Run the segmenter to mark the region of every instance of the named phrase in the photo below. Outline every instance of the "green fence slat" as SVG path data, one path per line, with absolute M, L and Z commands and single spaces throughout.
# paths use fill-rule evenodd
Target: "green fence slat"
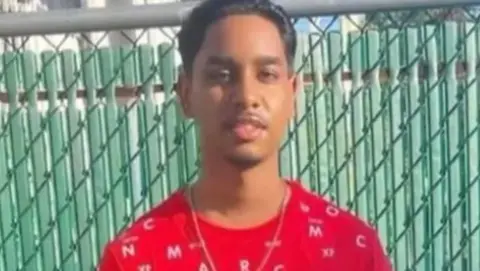
M 76 66 L 76 53 L 71 50 L 67 50 L 60 53 L 61 69 L 61 75 L 63 88 L 66 92 L 67 100 L 66 120 L 67 126 L 66 138 L 68 138 L 68 157 L 70 161 L 70 167 L 68 171 L 70 179 L 70 185 L 69 192 L 72 200 L 69 207 L 71 229 L 77 237 L 80 235 L 79 222 L 83 221 L 87 221 L 89 213 L 88 208 L 88 194 L 83 173 L 85 171 L 84 154 L 82 143 L 84 130 L 82 121 L 76 103 L 77 98 L 78 82 L 80 78 L 79 70 Z M 71 246 L 75 241 L 71 232 L 59 232 L 60 246 L 61 269 L 68 270 L 80 270 L 79 266 L 74 262 L 78 255 L 77 246 Z
M 402 36 L 402 55 L 401 62 L 408 70 L 402 75 L 404 76 L 401 88 L 402 93 L 401 106 L 402 125 L 401 123 L 402 133 L 399 139 L 402 146 L 402 154 L 401 159 L 402 169 L 400 178 L 403 196 L 401 205 L 404 210 L 405 217 L 402 223 L 403 238 L 405 239 L 405 253 L 403 256 L 405 262 L 407 266 L 412 266 L 415 261 L 414 245 L 412 224 L 413 208 L 411 203 L 412 199 L 411 195 L 412 193 L 411 184 L 412 182 L 410 177 L 412 168 L 409 155 L 411 148 L 410 137 L 408 131 L 409 122 L 408 118 L 410 117 L 409 106 L 410 102 L 409 97 L 409 86 L 408 67 L 410 67 L 408 62 L 409 58 L 407 50 L 408 44 L 406 41 L 408 40 L 407 33 L 407 28 L 401 30 Z
M 307 176 L 308 185 L 306 188 L 308 188 L 313 192 L 318 191 L 318 179 L 317 175 L 318 169 L 318 161 L 316 155 L 317 152 L 315 148 L 316 144 L 316 133 L 315 110 L 314 106 L 315 98 L 315 87 L 313 81 L 314 80 L 312 74 L 315 69 L 313 66 L 314 62 L 310 54 L 314 47 L 312 47 L 310 51 L 311 43 L 311 36 L 307 34 L 303 34 L 301 37 L 302 51 L 302 58 L 305 64 L 303 68 L 303 72 L 299 86 L 304 89 L 297 89 L 295 92 L 303 92 L 304 102 L 305 118 L 304 123 L 305 121 L 304 143 L 306 146 L 306 151 L 298 155 L 307 162 L 305 168 L 300 170 L 300 174 L 297 176 Z M 306 76 L 313 79 L 311 83 L 306 80 Z M 297 103 L 300 94 L 301 93 L 297 93 Z
M 110 239 L 112 235 L 110 222 L 112 221 L 108 207 L 105 202 L 110 198 L 108 188 L 108 182 L 105 177 L 104 167 L 104 161 L 105 147 L 102 143 L 101 114 L 97 97 L 97 89 L 98 85 L 96 73 L 96 51 L 88 49 L 80 52 L 83 83 L 86 91 L 87 105 L 86 115 L 87 125 L 89 162 L 88 166 L 90 174 L 86 176 L 85 181 L 90 182 L 93 191 L 89 191 L 89 196 L 93 198 L 93 206 L 94 214 L 89 214 L 86 221 L 81 221 L 77 222 L 79 231 L 82 235 L 77 237 L 79 240 L 79 259 L 82 269 L 90 268 L 93 262 L 94 247 L 98 249 L 105 241 Z M 97 245 L 93 246 L 90 237 L 92 231 L 95 232 L 96 240 L 94 241 Z M 90 219 L 90 215 L 95 215 L 94 229 Z
M 0 270 L 18 270 L 17 244 L 16 239 L 18 235 L 18 230 L 14 223 L 16 218 L 14 201 L 15 193 L 14 186 L 12 188 L 14 179 L 9 168 L 9 162 L 11 149 L 9 136 L 9 126 L 8 128 L 9 114 L 4 109 L 2 105 L 0 105 L 0 158 L 0 173 L 2 177 L 0 180 L 0 218 Z
M 478 222 L 480 217 L 480 206 L 476 205 L 476 207 L 471 209 L 474 214 L 474 218 L 472 221 L 475 225 L 474 229 L 480 229 L 480 222 Z M 478 60 L 480 57 L 480 28 L 476 25 L 476 54 Z M 480 177 L 480 173 L 477 173 L 476 177 L 471 176 L 476 179 L 476 186 L 472 187 L 472 193 L 479 195 L 476 199 L 480 198 L 480 182 L 479 181 Z M 476 137 L 477 148 L 473 148 L 473 151 L 478 154 L 480 151 L 480 138 L 478 126 L 478 120 L 477 122 Z M 477 91 L 477 102 L 480 95 L 480 81 L 477 73 L 476 93 Z M 473 251 L 480 251 L 480 242 L 474 242 L 476 249 Z M 478 158 L 476 165 L 475 163 L 474 166 L 478 169 L 480 169 L 480 158 L 476 157 Z M 480 235 L 477 230 L 476 238 L 477 236 L 477 240 L 480 239 Z M 477 111 L 477 120 L 480 118 L 480 112 Z M 476 262 L 480 261 L 480 257 L 476 257 Z M 477 253 L 473 255 L 478 255 Z
M 345 107 L 346 103 L 346 96 L 342 81 L 343 67 L 343 50 L 341 34 L 336 32 L 332 32 L 328 34 L 328 49 L 330 57 L 329 68 L 331 90 L 331 94 L 328 108 L 330 117 L 328 129 L 331 129 L 331 137 L 329 137 L 329 151 L 330 169 L 332 173 L 330 181 L 332 185 L 330 188 L 330 194 L 338 204 L 348 201 L 348 163 L 345 159 L 348 151 L 348 140 L 346 111 Z
M 147 142 L 147 134 L 145 112 L 145 99 L 138 99 L 137 104 L 138 129 L 138 152 L 140 160 L 141 168 L 141 186 L 139 186 L 141 193 L 141 199 L 143 203 L 143 208 L 147 210 L 151 207 L 150 195 L 151 191 L 147 188 L 150 180 L 149 175 L 150 171 L 149 170 Z M 141 84 L 140 75 L 138 71 L 141 68 L 135 68 L 140 64 L 135 62 L 134 66 L 132 66 L 132 70 L 137 74 L 137 79 L 139 84 Z M 135 56 L 135 61 L 140 61 L 139 58 L 140 51 L 137 48 Z M 142 95 L 142 93 L 139 94 Z
M 141 178 L 138 180 L 141 182 L 136 184 L 138 189 L 140 193 L 140 200 L 143 205 L 143 209 L 148 210 L 151 206 L 150 195 L 151 191 L 147 188 L 150 180 L 149 175 L 150 171 L 149 170 L 147 142 L 147 134 L 145 112 L 145 103 L 144 99 L 138 98 L 135 108 L 136 108 L 137 126 L 136 130 L 138 131 L 137 135 L 138 141 L 138 149 L 134 151 L 138 156 L 141 169 L 140 170 Z
M 289 124 L 283 136 L 281 145 L 279 149 L 279 155 L 280 175 L 287 178 L 291 178 L 295 176 L 294 171 L 293 165 L 294 161 L 292 152 L 294 125 L 290 123 Z
M 296 92 L 294 124 L 294 128 L 295 132 L 294 137 L 295 139 L 293 147 L 295 151 L 293 156 L 295 160 L 295 178 L 299 180 L 305 188 L 312 189 L 312 180 L 309 175 L 308 167 L 310 163 L 309 154 L 307 150 L 309 149 L 308 139 L 307 106 L 307 90 L 303 81 L 306 73 L 304 64 L 306 59 L 305 56 L 304 47 L 307 41 L 305 35 L 299 35 L 297 39 L 297 51 L 295 57 L 295 69 L 299 77 L 301 78 L 298 83 L 299 87 Z
M 125 174 L 127 179 L 124 185 L 125 192 L 128 199 L 128 204 L 127 208 L 129 215 L 128 219 L 131 221 L 140 215 L 142 210 L 135 205 L 137 199 L 134 190 L 135 186 L 134 183 L 140 183 L 139 177 L 135 178 L 135 176 L 139 176 L 141 174 L 136 174 L 139 170 L 135 160 L 131 160 L 132 155 L 131 148 L 136 145 L 131 143 L 138 141 L 133 139 L 134 130 L 129 128 L 129 122 L 133 113 L 135 113 L 135 103 L 129 100 L 123 101 L 117 101 L 118 119 L 121 155 L 122 172 Z M 122 46 L 118 51 L 119 60 L 114 62 L 115 71 L 120 74 L 118 82 L 118 86 L 126 86 L 133 85 L 133 77 L 124 76 L 125 73 L 132 74 L 133 66 L 135 64 L 133 61 L 133 56 L 125 55 L 124 54 L 128 46 Z M 131 47 L 129 51 L 133 51 Z M 139 211 L 137 214 L 134 212 Z
M 55 267 L 55 255 L 51 253 L 56 251 L 51 223 L 53 216 L 51 209 L 52 196 L 50 192 L 52 179 L 47 173 L 46 161 L 45 134 L 42 125 L 42 117 L 38 105 L 37 92 L 39 83 L 38 76 L 37 55 L 29 51 L 22 53 L 22 62 L 23 84 L 28 97 L 27 112 L 27 119 L 29 134 L 29 142 L 27 147 L 31 149 L 32 169 L 32 174 L 34 185 L 34 198 L 36 210 L 35 225 L 40 240 L 40 251 L 37 256 L 40 265 L 39 270 L 53 270 Z
M 134 212 L 139 209 L 134 204 L 134 194 L 132 189 L 133 185 L 132 184 L 134 179 L 132 174 L 137 168 L 134 169 L 135 164 L 130 161 L 131 153 L 129 147 L 132 141 L 130 136 L 128 123 L 129 121 L 129 115 L 127 109 L 123 106 L 117 107 L 118 117 L 118 128 L 120 148 L 120 156 L 119 156 L 122 174 L 125 181 L 123 184 L 125 195 L 127 205 L 125 206 L 128 217 L 124 218 L 128 221 L 125 222 L 130 222 L 138 216 Z
M 179 188 L 185 180 L 180 180 L 181 172 L 181 167 L 178 163 L 178 154 L 177 150 L 178 146 L 177 138 L 177 134 L 179 111 L 177 102 L 173 92 L 174 88 L 174 72 L 173 68 L 174 58 L 174 54 L 172 44 L 166 43 L 160 45 L 158 48 L 160 71 L 160 77 L 164 92 L 164 102 L 162 110 L 163 114 L 163 121 L 165 152 L 166 159 L 165 163 L 166 171 L 166 180 L 164 190 L 168 194 L 169 194 Z
M 104 48 L 99 50 L 100 77 L 101 85 L 106 97 L 105 118 L 106 130 L 107 136 L 108 152 L 109 178 L 110 182 L 107 188 L 112 198 L 107 202 L 112 211 L 114 228 L 114 232 L 118 232 L 123 228 L 124 224 L 127 220 L 128 215 L 127 208 L 127 194 L 125 190 L 125 182 L 126 176 L 122 166 L 120 143 L 120 136 L 118 116 L 118 110 L 116 100 L 116 77 L 114 73 L 114 66 L 112 52 L 110 48 Z M 107 239 L 103 239 L 100 244 L 99 250 L 104 246 Z
M 116 47 L 108 48 L 102 48 L 104 49 L 108 49 L 110 50 L 112 55 L 112 59 L 113 71 L 117 76 L 115 76 L 113 84 L 117 85 L 121 85 L 122 83 L 122 77 L 121 68 L 123 64 L 122 61 L 121 50 L 121 46 L 114 46 Z
M 418 48 L 419 44 L 418 36 L 419 36 L 418 28 L 410 28 L 406 30 L 406 39 L 407 45 L 406 49 L 407 59 L 408 93 L 406 101 L 409 121 L 407 128 L 407 136 L 408 148 L 405 149 L 407 158 L 406 164 L 408 171 L 406 172 L 407 198 L 408 225 L 407 238 L 412 245 L 410 249 L 412 256 L 412 262 L 424 253 L 423 247 L 425 243 L 425 232 L 428 215 L 430 210 L 423 200 L 428 192 L 426 191 L 425 187 L 428 183 L 426 172 L 426 150 L 423 145 L 427 140 L 425 127 L 426 127 L 425 119 L 426 115 L 425 96 L 419 83 L 419 52 Z M 423 266 L 414 266 L 420 270 L 425 270 Z
M 469 222 L 468 219 L 468 212 L 469 208 L 467 191 L 468 192 L 470 188 L 470 182 L 468 174 L 468 151 L 467 149 L 469 137 L 466 131 L 467 127 L 467 122 L 466 120 L 468 107 L 467 102 L 467 88 L 457 78 L 456 63 L 455 61 L 455 79 L 457 79 L 457 111 L 458 127 L 457 134 L 459 142 L 456 147 L 459 166 L 459 184 L 456 203 L 456 209 L 459 219 L 455 227 L 464 227 L 458 231 L 459 233 L 456 242 L 458 242 L 458 249 L 455 253 L 454 259 L 458 258 L 458 266 L 466 271 L 470 262 L 467 257 L 468 249 L 468 245 L 463 244 L 470 235 L 466 229 Z M 458 39 L 457 44 L 460 40 L 465 41 L 465 35 L 460 30 L 465 28 L 465 23 L 456 23 L 457 35 Z M 464 56 L 465 52 L 463 47 L 458 48 L 458 44 L 457 46 L 457 61 L 465 61 Z
M 138 100 L 128 100 L 123 102 L 121 118 L 124 130 L 122 138 L 126 139 L 130 143 L 125 148 L 125 154 L 128 156 L 124 162 L 128 164 L 131 180 L 127 187 L 128 192 L 130 196 L 130 212 L 136 217 L 140 216 L 148 206 L 144 204 L 143 196 L 144 190 L 143 184 L 145 180 L 143 176 L 143 163 L 141 159 L 141 142 L 139 138 L 139 134 L 142 118 L 140 104 Z M 136 75 L 135 54 L 138 50 L 134 47 L 125 45 L 120 48 L 120 58 L 121 84 L 124 87 L 134 86 L 137 82 Z
M 457 257 L 457 253 L 461 253 L 462 248 L 461 243 L 462 238 L 463 222 L 461 212 L 464 208 L 465 202 L 460 197 L 464 181 L 461 174 L 463 161 L 462 157 L 465 150 L 462 146 L 463 128 L 463 100 L 458 99 L 458 88 L 456 76 L 456 61 L 458 57 L 457 44 L 458 38 L 457 23 L 447 22 L 444 29 L 445 40 L 444 41 L 445 48 L 443 53 L 446 64 L 445 75 L 445 82 L 443 90 L 446 100 L 445 106 L 446 136 L 447 141 L 446 148 L 446 155 L 444 165 L 448 165 L 447 172 L 447 183 L 445 188 L 447 189 L 448 215 L 447 231 L 449 244 L 447 249 L 449 257 L 453 262 L 445 263 L 454 270 L 462 270 L 462 257 Z
M 424 237 L 430 242 L 426 244 L 429 249 L 426 255 L 425 270 L 438 270 L 442 264 L 441 256 L 442 257 L 441 251 L 444 246 L 442 238 L 435 237 L 434 233 L 439 231 L 443 227 L 442 216 L 444 205 L 443 192 L 438 184 L 444 182 L 444 177 L 442 174 L 442 159 L 441 154 L 442 142 L 439 134 L 443 128 L 441 125 L 441 107 L 442 99 L 439 85 L 438 63 L 438 44 L 436 38 L 436 34 L 439 29 L 435 26 L 425 26 L 423 41 L 426 44 L 425 49 L 426 65 L 429 68 L 425 84 L 425 91 L 428 114 L 427 120 L 428 134 L 428 183 L 428 188 L 430 195 L 427 203 L 430 208 L 430 212 L 425 222 L 428 223 L 428 234 Z
M 49 138 L 51 169 L 51 176 L 53 179 L 53 188 L 55 195 L 55 203 L 56 217 L 54 221 L 58 227 L 58 235 L 65 239 L 60 241 L 60 245 L 68 245 L 70 240 L 71 232 L 69 191 L 70 187 L 69 183 L 70 179 L 67 173 L 66 151 L 67 149 L 63 132 L 62 121 L 63 115 L 58 104 L 58 93 L 59 87 L 57 70 L 58 68 L 58 56 L 56 52 L 48 51 L 41 54 L 43 78 L 45 88 L 48 95 L 48 110 L 47 117 Z
M 33 222 L 34 213 L 31 207 L 31 183 L 28 176 L 27 165 L 28 159 L 25 144 L 25 132 L 23 128 L 24 113 L 21 108 L 18 101 L 18 89 L 19 87 L 17 66 L 20 58 L 16 53 L 8 52 L 3 55 L 5 84 L 8 95 L 10 124 L 9 125 L 12 157 L 14 182 L 13 183 L 15 191 L 15 203 L 17 211 L 16 224 L 19 228 L 19 235 L 21 250 L 21 264 L 23 269 L 28 271 L 36 269 L 35 256 L 36 255 L 34 229 L 34 220 Z
M 317 34 L 309 36 L 309 46 L 312 51 L 310 55 L 311 61 L 312 87 L 310 92 L 313 120 L 314 126 L 311 128 L 313 129 L 309 134 L 310 139 L 314 141 L 311 154 L 314 158 L 316 162 L 316 171 L 312 178 L 315 183 L 314 191 L 321 193 L 323 187 L 322 183 L 327 182 L 328 186 L 329 175 L 328 166 L 328 152 L 326 143 L 328 134 L 327 133 L 326 125 L 327 121 L 327 112 L 325 109 L 326 99 L 326 89 L 324 85 L 324 71 L 322 45 L 324 38 Z
M 139 71 L 139 76 L 141 84 L 142 89 L 141 91 L 144 96 L 145 101 L 153 102 L 154 94 L 154 90 L 153 85 L 156 74 L 156 68 L 154 64 L 154 48 L 149 45 L 141 45 L 138 49 Z
M 352 149 L 352 160 L 348 169 L 352 171 L 351 176 L 348 180 L 349 184 L 353 188 L 349 196 L 349 202 L 347 206 L 363 217 L 367 216 L 366 212 L 368 204 L 367 194 L 361 191 L 364 186 L 365 176 L 365 169 L 362 165 L 364 154 L 363 123 L 363 102 L 362 98 L 363 86 L 363 74 L 362 61 L 363 37 L 360 32 L 350 32 L 348 35 L 347 47 L 349 52 L 349 67 L 352 76 L 351 87 L 348 94 L 349 104 L 350 126 L 349 124 L 350 142 Z
M 348 36 L 349 61 L 352 78 L 352 84 L 349 96 L 349 111 L 351 118 L 350 130 L 352 146 L 356 146 L 352 149 L 353 155 L 353 161 L 352 165 L 354 173 L 353 174 L 353 178 L 348 181 L 354 185 L 353 205 L 354 211 L 363 217 L 367 216 L 366 211 L 368 208 L 367 194 L 362 192 L 362 190 L 365 184 L 365 169 L 362 165 L 365 156 L 365 152 L 363 130 L 364 123 L 362 115 L 363 115 L 363 101 L 362 97 L 363 89 L 363 67 L 362 53 L 363 45 L 363 37 L 360 32 L 350 32 Z
M 372 223 L 376 223 L 378 226 L 385 226 L 386 221 L 383 215 L 383 203 L 385 200 L 385 190 L 384 173 L 381 169 L 383 166 L 384 159 L 383 154 L 385 138 L 383 131 L 383 126 L 382 117 L 385 112 L 382 103 L 382 92 L 380 84 L 380 34 L 376 31 L 367 31 L 365 43 L 367 51 L 366 67 L 368 71 L 368 86 L 365 90 L 367 97 L 367 101 L 369 112 L 365 112 L 367 116 L 368 128 L 368 135 L 366 139 L 368 146 L 369 157 L 367 161 L 370 173 L 368 179 L 366 193 L 368 198 L 375 198 L 374 202 L 370 199 L 369 204 L 368 220 Z M 385 237 L 385 232 L 380 232 L 381 237 Z M 385 228 L 381 227 L 381 231 Z
M 194 121 L 192 120 L 186 120 L 182 122 L 183 140 L 184 149 L 183 154 L 184 165 L 185 177 L 185 181 L 188 182 L 194 181 L 198 176 L 198 159 L 199 148 L 197 140 L 197 133 Z
M 100 75 L 101 89 L 105 96 L 106 105 L 116 105 L 116 77 L 115 70 L 114 55 L 113 57 L 114 51 L 110 48 L 102 48 L 98 50 L 100 71 Z M 112 120 L 116 123 L 116 118 Z
M 144 45 L 139 48 L 139 65 L 141 85 L 141 91 L 144 96 L 143 108 L 144 126 L 145 124 L 143 138 L 146 144 L 145 146 L 146 160 L 146 188 L 149 192 L 149 196 L 150 204 L 157 204 L 164 196 L 162 180 L 160 173 L 160 143 L 158 131 L 159 125 L 156 109 L 154 93 L 154 85 L 153 85 L 156 74 L 156 68 L 154 62 L 154 50 L 152 46 Z
M 133 86 L 138 83 L 136 63 L 136 53 L 139 48 L 129 45 L 122 45 L 120 49 L 120 55 L 121 59 L 120 62 L 122 66 L 121 67 L 122 82 L 124 86 Z
M 467 74 L 464 81 L 466 106 L 465 118 L 466 136 L 467 165 L 465 169 L 467 173 L 468 186 L 465 192 L 465 196 L 468 204 L 467 219 L 467 234 L 471 234 L 480 222 L 480 207 L 477 202 L 480 197 L 480 183 L 477 179 L 480 177 L 479 156 L 480 139 L 477 120 L 479 116 L 478 111 L 478 106 L 480 102 L 476 81 L 477 81 L 476 67 L 478 59 L 476 49 L 480 44 L 477 39 L 477 31 L 478 27 L 473 23 L 466 23 L 465 28 L 464 37 L 466 66 Z M 468 251 L 466 255 L 469 260 L 467 271 L 474 271 L 476 267 L 480 267 L 480 257 L 475 256 L 480 254 L 480 234 L 473 234 L 468 242 Z
M 371 148 L 370 158 L 371 162 L 371 177 L 372 185 L 366 190 L 368 198 L 375 198 L 375 201 L 370 200 L 370 208 L 369 219 L 371 223 L 376 225 L 383 243 L 387 240 L 388 232 L 387 234 L 388 222 L 387 211 L 388 205 L 384 205 L 388 198 L 388 193 L 387 184 L 385 180 L 389 172 L 385 171 L 385 163 L 387 159 L 386 153 L 388 138 L 385 128 L 387 121 L 387 108 L 384 103 L 385 97 L 389 97 L 382 88 L 380 72 L 381 64 L 383 60 L 381 54 L 383 50 L 380 46 L 380 33 L 377 31 L 367 31 L 366 42 L 368 50 L 367 64 L 369 87 L 366 91 L 368 91 L 370 108 L 369 117 L 369 141 Z
M 390 76 L 390 81 L 387 87 L 387 91 L 390 98 L 387 105 L 388 109 L 388 130 L 389 154 L 390 176 L 389 186 L 391 191 L 395 191 L 395 196 L 392 200 L 391 226 L 392 230 L 390 234 L 388 243 L 390 247 L 389 248 L 393 250 L 391 255 L 394 261 L 394 270 L 408 270 L 408 263 L 402 259 L 407 251 L 407 243 L 403 234 L 403 226 L 406 219 L 406 215 L 404 203 L 406 199 L 404 183 L 402 178 L 403 174 L 403 151 L 402 136 L 405 130 L 405 126 L 403 122 L 403 103 L 404 89 L 400 80 L 401 59 L 400 54 L 401 46 L 400 31 L 396 29 L 387 29 L 387 36 L 388 50 L 386 53 Z

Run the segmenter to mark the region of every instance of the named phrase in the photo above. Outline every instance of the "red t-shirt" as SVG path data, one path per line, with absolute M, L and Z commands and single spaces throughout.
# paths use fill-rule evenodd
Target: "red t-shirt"
M 225 229 L 207 222 L 199 218 L 199 225 L 212 259 L 218 271 L 253 271 L 257 269 L 269 246 L 275 246 L 264 271 L 290 270 L 295 271 L 321 270 L 338 271 L 392 271 L 390 261 L 384 252 L 375 230 L 348 212 L 340 209 L 320 197 L 309 192 L 295 182 L 289 182 L 291 189 L 291 196 L 286 208 L 283 227 L 278 242 L 272 244 L 272 239 L 280 217 L 275 218 L 258 227 L 242 230 Z M 106 246 L 99 270 L 106 271 L 212 271 L 203 255 L 203 251 L 196 236 L 190 209 L 182 189 L 171 196 L 159 206 L 153 209 L 136 222 L 127 230 Z

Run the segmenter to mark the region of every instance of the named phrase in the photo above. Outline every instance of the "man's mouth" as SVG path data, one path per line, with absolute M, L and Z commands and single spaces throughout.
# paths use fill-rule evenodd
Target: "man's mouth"
M 261 137 L 265 131 L 264 129 L 258 126 L 251 123 L 245 122 L 240 122 L 234 125 L 232 130 L 235 136 L 242 141 L 252 141 L 257 139 Z
M 265 135 L 267 126 L 265 121 L 255 116 L 246 116 L 244 117 L 238 118 L 234 121 L 230 123 L 229 129 L 238 140 L 243 141 L 253 141 L 262 137 Z

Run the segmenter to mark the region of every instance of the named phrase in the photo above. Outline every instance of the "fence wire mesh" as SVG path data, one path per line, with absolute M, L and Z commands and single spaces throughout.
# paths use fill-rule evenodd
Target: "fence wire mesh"
M 282 176 L 299 178 L 307 186 L 376 225 L 396 270 L 443 271 L 480 271 L 480 201 L 479 161 L 480 83 L 477 67 L 480 56 L 480 17 L 475 8 L 459 7 L 453 9 L 411 10 L 371 14 L 345 14 L 321 18 L 292 18 L 299 30 L 296 64 L 303 86 L 297 97 L 297 113 L 286 134 L 280 157 Z M 181 116 L 173 93 L 180 63 L 176 47 L 176 28 L 153 27 L 148 29 L 120 31 L 3 38 L 0 72 L 0 271 L 27 270 L 93 270 L 106 242 L 136 218 L 180 186 L 196 177 L 198 161 L 198 149 L 194 125 Z

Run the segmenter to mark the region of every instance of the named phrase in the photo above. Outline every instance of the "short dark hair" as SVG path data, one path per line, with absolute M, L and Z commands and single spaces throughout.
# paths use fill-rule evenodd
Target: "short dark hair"
M 179 49 L 183 64 L 183 68 L 186 73 L 191 73 L 193 68 L 193 62 L 204 40 L 208 27 L 217 21 L 227 16 L 237 14 L 256 14 L 262 16 L 271 21 L 277 26 L 282 38 L 289 67 L 292 68 L 297 44 L 295 29 L 284 9 L 279 5 L 273 3 L 269 0 L 205 0 L 193 9 L 187 18 L 182 24 L 181 29 L 178 35 Z

